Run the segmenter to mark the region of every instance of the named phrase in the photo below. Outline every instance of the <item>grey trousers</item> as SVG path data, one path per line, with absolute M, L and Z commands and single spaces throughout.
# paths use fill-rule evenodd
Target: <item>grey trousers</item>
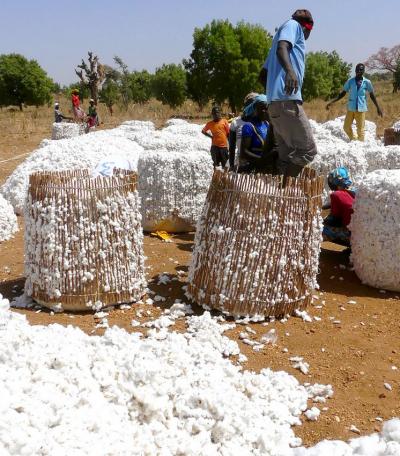
M 277 169 L 279 173 L 288 176 L 294 177 L 298 176 L 303 168 L 312 161 L 317 153 L 317 149 L 313 137 L 310 123 L 301 104 L 294 101 L 272 101 L 268 108 L 269 117 L 273 127 L 274 133 L 278 148 L 278 154 Z

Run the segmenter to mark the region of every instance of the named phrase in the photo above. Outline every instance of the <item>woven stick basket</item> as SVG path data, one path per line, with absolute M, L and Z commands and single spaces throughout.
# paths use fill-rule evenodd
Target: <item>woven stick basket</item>
M 87 170 L 73 170 L 73 171 L 33 173 L 30 177 L 30 182 L 25 211 L 25 253 L 26 293 L 39 303 L 55 310 L 66 310 L 79 311 L 100 308 L 121 303 L 134 302 L 143 296 L 146 285 L 144 270 L 143 237 L 140 220 L 138 196 L 136 189 L 137 177 L 134 172 L 119 170 L 111 177 L 103 177 L 91 178 Z
M 219 170 L 215 171 L 195 236 L 195 247 L 189 271 L 188 293 L 191 299 L 206 308 L 217 309 L 234 316 L 278 316 L 292 313 L 296 309 L 302 309 L 307 306 L 316 283 L 322 229 L 321 208 L 324 179 L 313 170 L 306 167 L 298 178 L 289 178 L 284 186 L 280 176 L 228 173 Z

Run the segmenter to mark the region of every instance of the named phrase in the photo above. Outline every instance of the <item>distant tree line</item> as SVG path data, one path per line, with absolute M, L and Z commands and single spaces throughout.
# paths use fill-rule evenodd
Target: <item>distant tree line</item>
M 215 20 L 201 28 L 195 28 L 193 35 L 193 48 L 190 56 L 179 64 L 164 64 L 151 73 L 145 70 L 132 72 L 120 57 L 115 56 L 112 65 L 101 64 L 97 56 L 89 51 L 87 62 L 83 59 L 75 70 L 79 79 L 76 83 L 62 87 L 51 80 L 35 60 L 29 60 L 18 54 L 0 55 L 0 106 L 17 105 L 21 110 L 24 105 L 41 105 L 51 102 L 52 94 L 63 92 L 68 96 L 73 88 L 78 88 L 82 99 L 90 97 L 105 104 L 112 111 L 114 104 L 126 109 L 131 103 L 142 104 L 147 103 L 152 97 L 173 108 L 181 106 L 186 99 L 191 99 L 202 109 L 210 102 L 219 104 L 227 102 L 231 110 L 236 112 L 240 110 L 244 96 L 251 91 L 263 92 L 264 88 L 258 83 L 258 75 L 272 44 L 272 35 L 261 26 L 243 22 L 233 25 L 227 20 Z M 306 102 L 316 98 L 329 99 L 340 91 L 345 81 L 350 77 L 351 65 L 342 60 L 336 51 L 328 53 L 321 51 L 307 53 L 306 70 L 302 93 Z M 382 48 L 366 62 L 368 68 L 379 73 L 373 73 L 374 77 L 387 78 L 387 73 L 391 75 L 395 92 L 400 88 L 400 45 L 390 49 Z

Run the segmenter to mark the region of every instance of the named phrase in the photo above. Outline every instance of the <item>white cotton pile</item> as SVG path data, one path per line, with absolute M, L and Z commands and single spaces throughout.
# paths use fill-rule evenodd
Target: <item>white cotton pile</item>
M 264 369 L 258 374 L 241 370 L 225 357 L 238 352 L 237 344 L 223 336 L 224 327 L 215 322 L 208 313 L 188 319 L 188 333 L 166 333 L 160 341 L 158 332 L 153 330 L 145 340 L 140 333 L 129 334 L 121 328 L 108 329 L 103 337 L 89 336 L 73 326 L 30 326 L 24 317 L 8 310 L 8 301 L 0 299 L 0 356 L 2 363 L 0 374 L 0 389 L 2 393 L 0 404 L 0 453 L 10 455 L 48 455 L 63 454 L 86 455 L 173 455 L 180 454 L 197 456 L 245 454 L 291 455 L 291 446 L 298 446 L 302 441 L 295 437 L 291 425 L 300 424 L 300 414 L 307 409 L 307 391 L 295 378 L 286 373 Z
M 52 140 L 58 140 L 62 139 L 75 137 L 84 134 L 84 125 L 72 122 L 73 123 L 61 122 L 55 122 L 52 126 Z
M 334 136 L 349 143 L 349 139 L 347 135 L 344 131 L 343 128 L 345 116 L 342 116 L 335 119 L 326 122 L 321 124 L 321 126 L 331 132 L 333 136 Z M 366 120 L 365 123 L 365 141 L 369 142 L 376 140 L 376 123 Z M 355 123 L 353 126 L 354 131 L 356 131 Z
M 197 153 L 202 152 L 209 154 L 210 147 L 211 143 L 210 139 L 205 136 L 201 133 L 202 126 L 197 124 L 189 123 L 183 120 L 177 119 L 171 119 L 166 123 L 166 127 L 161 130 L 157 130 L 151 134 L 141 134 L 136 137 L 137 142 L 146 150 L 153 151 L 164 151 L 188 153 L 193 152 Z M 207 160 L 211 161 L 210 156 Z
M 18 231 L 18 225 L 17 218 L 14 212 L 12 205 L 0 194 L 0 242 L 5 241 L 11 238 L 14 233 Z
M 354 205 L 354 212 L 350 226 L 351 233 L 352 259 L 356 273 L 363 283 L 379 288 L 400 291 L 400 226 L 399 222 L 400 214 L 400 170 L 379 170 L 367 175 L 359 185 L 356 199 Z
M 384 423 L 381 434 L 375 433 L 368 436 L 352 439 L 348 442 L 333 440 L 325 440 L 319 443 L 315 446 L 311 448 L 298 448 L 294 449 L 290 456 L 396 456 L 400 455 L 400 419 L 393 419 Z
M 188 150 L 185 152 L 159 149 L 155 151 L 145 151 L 139 156 L 138 171 L 139 178 L 138 189 L 141 199 L 142 226 L 145 231 L 160 230 L 165 230 L 169 232 L 183 232 L 193 230 L 201 213 L 211 179 L 213 168 L 211 160 L 208 154 L 199 150 L 195 151 Z
M 118 127 L 112 130 L 107 130 L 112 133 L 122 134 L 129 139 L 136 141 L 143 137 L 147 137 L 153 135 L 155 131 L 155 126 L 153 122 L 147 121 L 130 120 L 124 122 Z
M 339 166 L 344 166 L 348 168 L 351 174 L 355 186 L 362 182 L 367 173 L 380 169 L 400 169 L 400 146 L 391 146 L 385 147 L 380 139 L 376 139 L 376 125 L 372 122 L 366 121 L 366 133 L 364 142 L 354 141 L 349 141 L 343 130 L 343 117 L 335 119 L 318 125 L 315 121 L 310 121 L 316 143 L 318 149 L 318 153 L 311 165 L 315 169 L 322 174 L 327 176 L 329 172 Z M 325 197 L 328 196 L 329 190 L 326 185 Z
M 124 156 L 133 164 L 137 163 L 139 155 L 142 149 L 137 143 L 126 138 L 121 131 L 111 134 L 107 131 L 97 132 L 73 138 L 56 141 L 51 141 L 35 150 L 26 160 L 17 167 L 2 187 L 2 194 L 12 205 L 17 214 L 22 214 L 28 186 L 29 175 L 36 171 L 56 171 L 88 168 L 93 170 L 102 159 L 115 155 Z

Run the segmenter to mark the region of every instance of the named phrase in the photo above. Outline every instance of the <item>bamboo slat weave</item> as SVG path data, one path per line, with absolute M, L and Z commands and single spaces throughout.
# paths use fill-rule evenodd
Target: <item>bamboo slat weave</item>
M 306 167 L 298 178 L 288 178 L 284 185 L 280 176 L 227 173 L 219 170 L 215 171 L 195 236 L 195 247 L 189 271 L 188 293 L 194 301 L 207 308 L 214 308 L 231 315 L 276 316 L 287 314 L 306 307 L 310 300 L 312 291 L 316 283 L 321 236 L 321 208 L 324 179 Z
M 87 170 L 72 170 L 59 172 L 40 172 L 31 174 L 25 212 L 25 251 L 26 293 L 39 303 L 56 310 L 89 310 L 139 300 L 143 295 L 146 284 L 144 272 L 143 245 L 143 236 L 141 228 L 137 192 L 137 177 L 135 173 L 123 170 L 116 171 L 112 177 L 103 177 L 91 178 Z

